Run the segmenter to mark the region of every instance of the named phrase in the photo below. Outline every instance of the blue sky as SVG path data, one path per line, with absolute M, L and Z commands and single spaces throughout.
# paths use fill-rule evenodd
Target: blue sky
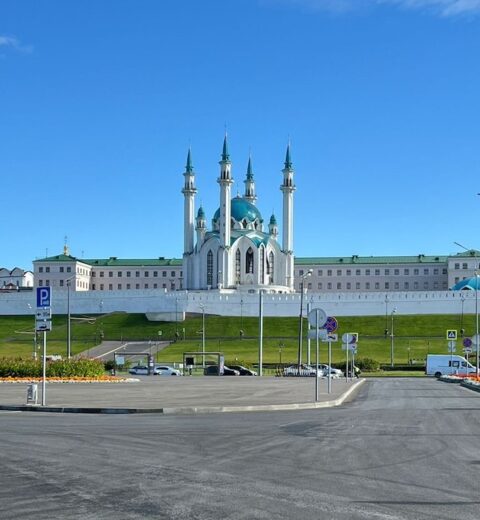
M 209 224 L 219 200 L 217 180 L 223 135 L 227 127 L 235 183 L 232 193 L 242 192 L 249 152 L 252 157 L 260 209 L 266 222 L 273 210 L 281 223 L 282 198 L 279 188 L 286 145 L 290 139 L 296 176 L 294 243 L 296 256 L 396 255 L 447 254 L 458 251 L 455 241 L 478 249 L 480 142 L 480 0 L 150 0 L 30 1 L 0 0 L 0 125 L 1 227 L 0 266 L 31 268 L 33 259 L 60 253 L 67 235 L 71 253 L 79 257 L 154 258 L 160 256 L 181 258 L 183 245 L 183 200 L 181 190 L 187 150 L 191 146 L 198 190 L 197 202 L 203 204 Z

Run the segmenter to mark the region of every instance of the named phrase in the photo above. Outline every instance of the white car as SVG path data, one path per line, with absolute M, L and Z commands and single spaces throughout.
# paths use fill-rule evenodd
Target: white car
M 338 369 L 332 367 L 330 372 L 332 378 L 340 378 L 344 376 L 344 374 L 342 370 Z M 325 376 L 328 377 L 329 373 L 329 365 L 325 364 L 319 364 L 319 369 L 323 370 Z
M 133 375 L 149 375 L 149 367 L 145 365 L 138 365 L 134 366 L 129 369 L 129 373 Z M 155 369 L 154 369 L 153 373 L 156 374 Z
M 169 366 L 165 365 L 155 365 L 155 375 L 166 376 L 164 375 L 177 376 L 181 376 L 182 374 L 179 370 Z
M 294 365 L 284 368 L 284 376 L 311 376 L 315 377 L 316 373 L 316 368 L 305 364 L 301 364 L 299 369 L 298 365 Z M 325 375 L 319 364 L 318 377 L 322 377 Z

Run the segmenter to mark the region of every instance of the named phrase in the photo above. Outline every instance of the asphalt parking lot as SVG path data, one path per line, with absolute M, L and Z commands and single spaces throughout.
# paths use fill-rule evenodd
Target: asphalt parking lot
M 110 383 L 46 383 L 46 406 L 65 407 L 96 407 L 118 409 L 183 409 L 193 411 L 201 408 L 252 407 L 313 406 L 315 402 L 315 378 L 238 377 L 154 376 L 131 376 L 136 382 Z M 332 392 L 327 394 L 327 379 L 318 379 L 318 393 L 319 403 L 327 403 L 342 398 L 358 381 L 345 381 L 345 379 L 333 379 L 331 387 Z M 27 384 L 0 384 L 0 405 L 7 406 L 26 405 Z M 38 402 L 41 403 L 41 383 L 38 387 L 39 395 Z

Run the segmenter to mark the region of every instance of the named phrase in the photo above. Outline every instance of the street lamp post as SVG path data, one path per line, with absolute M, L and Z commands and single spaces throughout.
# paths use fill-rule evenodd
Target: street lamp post
M 70 359 L 71 357 L 71 329 L 70 308 L 70 283 L 71 279 L 66 280 L 67 288 L 67 358 Z
M 479 278 L 479 273 L 477 269 L 480 265 L 476 263 L 474 268 L 475 284 L 475 327 L 476 333 L 475 337 L 476 361 L 476 374 L 477 380 L 480 376 L 479 355 L 480 346 L 479 337 L 479 325 L 478 302 Z M 472 251 L 472 250 L 457 242 L 453 243 L 458 246 L 467 251 Z M 474 256 L 476 256 L 476 251 L 474 251 Z
M 394 316 L 396 312 L 396 308 L 394 308 L 391 313 L 391 350 L 390 354 L 391 360 L 391 367 L 395 366 L 394 365 Z
M 199 305 L 202 310 L 202 368 L 205 369 L 205 307 L 203 303 Z
M 307 277 L 311 276 L 313 270 L 309 269 L 307 273 L 301 276 L 300 283 L 300 288 L 301 294 L 300 303 L 299 326 L 298 349 L 298 372 L 300 375 L 300 370 L 302 362 L 303 336 L 303 311 L 304 289 L 304 282 Z
M 477 270 L 475 270 L 475 279 L 476 283 L 475 292 L 475 305 L 476 327 L 476 377 L 478 381 L 479 375 L 479 353 L 480 349 L 479 340 L 479 325 L 478 302 L 478 298 L 479 278 L 479 274 Z
M 261 376 L 263 375 L 263 296 L 264 292 L 261 288 L 259 291 L 259 347 L 258 370 L 258 375 Z

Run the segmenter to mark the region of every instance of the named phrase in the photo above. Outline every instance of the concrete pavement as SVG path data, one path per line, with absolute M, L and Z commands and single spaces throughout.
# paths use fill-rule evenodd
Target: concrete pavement
M 365 380 L 347 381 L 343 379 L 332 379 L 332 392 L 327 394 L 327 381 L 320 378 L 318 402 L 315 398 L 315 378 L 239 377 L 179 377 L 135 376 L 136 382 L 114 383 L 46 383 L 46 406 L 26 405 L 27 384 L 0 383 L 0 410 L 81 413 L 168 413 L 176 414 L 308 409 L 337 406 L 350 396 Z M 41 384 L 38 384 L 38 402 L 41 402 Z

